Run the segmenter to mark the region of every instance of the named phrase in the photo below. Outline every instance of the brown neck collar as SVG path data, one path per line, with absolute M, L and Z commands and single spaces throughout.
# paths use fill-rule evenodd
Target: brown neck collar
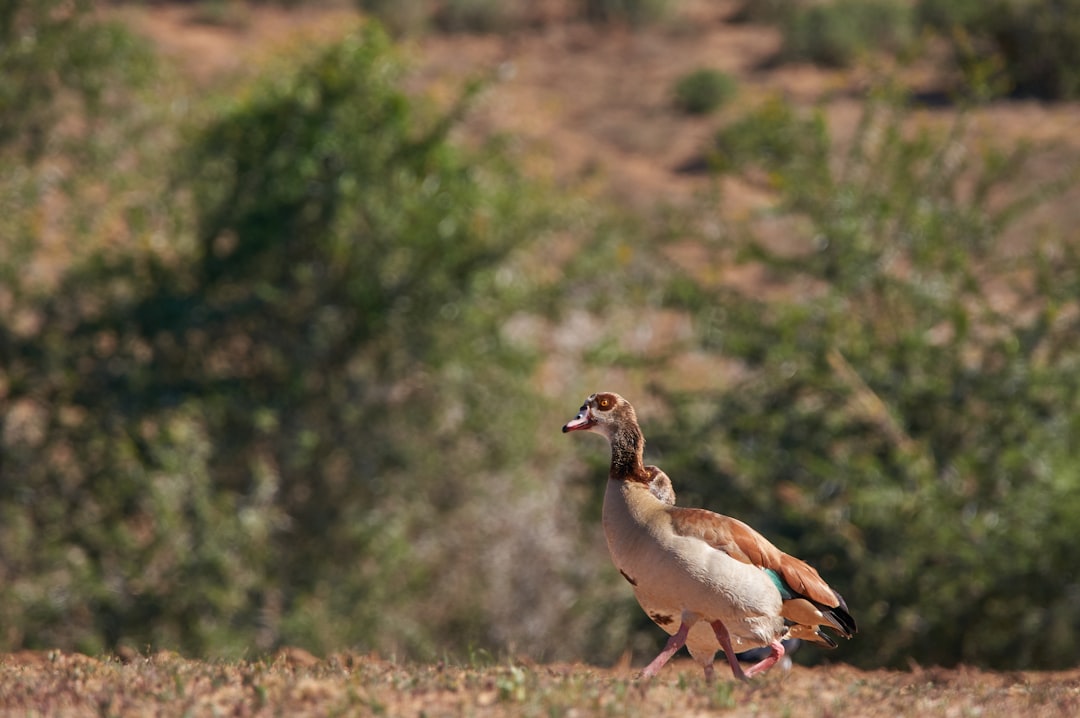
M 611 457 L 610 478 L 614 480 L 625 480 L 642 482 L 647 484 L 649 480 L 643 464 L 643 455 L 645 440 L 638 427 L 632 424 L 621 428 L 610 440 L 611 448 Z

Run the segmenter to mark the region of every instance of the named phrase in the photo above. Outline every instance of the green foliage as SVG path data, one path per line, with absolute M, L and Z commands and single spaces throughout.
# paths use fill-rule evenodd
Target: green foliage
M 170 147 L 168 132 L 151 132 L 162 113 L 146 110 L 139 102 L 152 78 L 157 90 L 168 86 L 144 46 L 119 26 L 94 22 L 83 4 L 59 5 L 45 1 L 8 4 L 4 22 L 2 93 L 20 99 L 0 104 L 0 162 L 17 170 L 0 174 L 0 276 L 5 313 L 0 329 L 0 596 L 5 646 L 69 646 L 93 652 L 115 644 L 137 623 L 146 637 L 175 639 L 181 631 L 204 637 L 227 625 L 232 606 L 248 587 L 243 558 L 232 553 L 231 542 L 244 533 L 225 524 L 239 506 L 211 493 L 200 435 L 164 416 L 158 425 L 117 422 L 117 411 L 129 397 L 113 395 L 110 384 L 126 367 L 111 360 L 117 334 L 93 331 L 102 309 L 122 289 L 100 278 L 90 257 L 113 242 L 141 243 L 163 223 L 155 181 L 133 182 L 118 169 L 151 170 L 143 152 L 152 140 L 158 153 Z M 153 467 L 167 464 L 190 475 L 190 483 L 179 484 Z M 172 602 L 175 622 L 150 625 L 164 602 Z M 212 618 L 205 613 L 206 595 L 218 597 L 224 608 Z M 85 269 L 64 277 L 63 264 L 85 262 Z M 161 439 L 152 447 L 144 441 L 149 431 Z M 236 574 L 235 584 L 224 585 L 222 576 Z
M 191 22 L 212 26 L 239 30 L 244 28 L 250 21 L 251 6 L 234 0 L 200 0 L 194 4 L 194 11 L 191 16 Z M 297 4 L 284 1 L 283 5 Z
M 740 5 L 734 16 L 734 20 L 740 22 L 777 24 L 799 4 L 801 0 L 745 0 Z
M 716 134 L 714 145 L 707 151 L 714 168 L 723 171 L 745 167 L 756 161 L 767 167 L 798 163 L 805 172 L 815 172 L 826 168 L 828 147 L 822 138 L 826 130 L 821 115 L 806 117 L 799 116 L 788 102 L 773 98 L 757 110 L 725 127 Z
M 653 24 L 667 17 L 671 11 L 672 0 L 580 0 L 580 5 L 583 16 L 593 23 L 623 23 L 635 27 L 639 27 Z
M 89 3 L 54 0 L 9 0 L 0 11 L 0 145 L 8 152 L 20 152 L 27 163 L 39 159 L 56 137 L 55 129 L 68 110 L 88 112 L 91 118 L 104 116 L 115 110 L 117 97 L 110 93 L 121 83 L 130 83 L 138 79 L 141 69 L 153 66 L 140 42 L 118 25 L 92 22 L 88 16 Z
M 561 568 L 575 548 L 573 514 L 536 523 L 536 535 L 518 532 L 529 563 L 505 561 L 514 540 L 490 541 L 528 505 L 524 467 L 535 435 L 536 408 L 511 413 L 493 423 L 490 412 L 510 398 L 532 408 L 527 383 L 532 356 L 502 341 L 501 323 L 525 302 L 527 244 L 552 224 L 545 203 L 492 151 L 465 156 L 446 140 L 469 96 L 445 114 L 429 111 L 399 90 L 399 67 L 385 37 L 375 27 L 282 64 L 220 105 L 177 151 L 169 191 L 160 193 L 178 204 L 174 222 L 153 221 L 145 243 L 130 240 L 121 250 L 87 250 L 47 292 L 20 292 L 0 334 L 4 371 L 2 404 L 0 602 L 8 646 L 60 646 L 95 651 L 125 643 L 228 656 L 294 642 L 320 651 L 354 645 L 426 656 L 451 639 L 488 644 L 536 638 L 541 652 L 559 645 L 543 639 L 552 610 L 532 612 L 542 620 L 522 621 L 513 608 L 537 581 L 552 587 L 582 580 Z M 114 220 L 133 234 L 154 203 L 140 193 L 143 203 Z M 40 243 L 40 226 L 27 218 L 28 243 Z M 3 258 L 5 276 L 18 276 L 15 258 Z M 521 581 L 485 596 L 485 585 Z M 492 502 L 503 507 L 498 515 L 481 510 Z M 20 218 L 37 210 L 19 204 Z
M 389 32 L 396 36 L 408 36 L 418 34 L 426 29 L 430 16 L 430 3 L 426 0 L 356 0 L 357 6 L 361 11 L 379 20 Z
M 988 64 L 1004 76 L 1008 90 L 1021 95 L 1030 95 L 1051 99 L 1075 99 L 1080 96 L 1080 49 L 1080 3 L 1075 0 L 994 0 L 990 2 L 949 3 L 938 0 L 921 0 L 918 9 L 920 19 L 949 39 L 955 60 L 969 80 L 980 80 Z
M 395 35 L 417 35 L 430 27 L 445 32 L 500 33 L 519 25 L 529 10 L 529 4 L 518 0 L 448 0 L 434 4 L 426 0 L 357 0 L 358 8 L 376 18 Z
M 273 569 L 290 588 L 282 595 L 283 613 L 310 621 L 321 632 L 311 633 L 293 618 L 283 623 L 283 639 L 318 645 L 368 640 L 373 628 L 413 650 L 427 650 L 431 627 L 421 630 L 398 597 L 414 595 L 434 580 L 427 565 L 411 560 L 416 533 L 457 505 L 457 478 L 475 470 L 497 471 L 511 455 L 512 425 L 482 446 L 451 441 L 459 432 L 483 428 L 480 411 L 529 367 L 528 359 L 500 344 L 489 306 L 506 307 L 494 274 L 527 234 L 528 197 L 505 165 L 466 161 L 444 139 L 458 112 L 426 122 L 397 87 L 397 72 L 384 37 L 372 30 L 321 50 L 294 72 L 273 74 L 206 128 L 190 157 L 199 222 L 192 276 L 173 279 L 133 313 L 170 347 L 181 347 L 197 334 L 207 362 L 192 364 L 186 351 L 163 353 L 154 374 L 170 383 L 154 393 L 195 385 L 214 412 L 215 435 L 233 437 L 214 459 L 218 480 L 239 490 L 249 485 L 252 466 L 271 465 L 280 478 L 280 507 L 291 523 L 278 539 L 289 546 Z M 344 575 L 326 571 L 341 556 L 369 556 Z M 462 376 L 464 366 L 489 366 L 483 383 Z M 421 507 L 399 503 L 412 490 L 428 496 Z M 440 476 L 449 461 L 456 467 L 453 477 Z
M 877 52 L 902 53 L 908 50 L 914 39 L 911 5 L 900 0 L 833 0 L 829 2 L 796 6 L 784 14 L 782 24 L 784 39 L 782 54 L 786 59 L 808 61 L 828 66 L 849 67 L 864 55 Z
M 463 32 L 492 33 L 505 31 L 516 24 L 522 9 L 519 4 L 502 0 L 451 0 L 442 4 L 434 16 L 435 27 L 450 32 Z
M 723 134 L 726 143 L 741 148 L 735 172 L 760 164 L 779 194 L 778 212 L 805 229 L 779 246 L 750 228 L 742 256 L 767 268 L 773 283 L 802 287 L 796 300 L 767 302 L 723 289 L 680 290 L 678 302 L 696 314 L 701 349 L 740 362 L 743 381 L 722 391 L 664 392 L 675 411 L 665 431 L 651 435 L 671 476 L 698 477 L 681 495 L 742 517 L 810 560 L 845 594 L 863 631 L 840 654 L 850 661 L 878 665 L 972 662 L 998 666 L 1062 666 L 1072 661 L 1071 650 L 1055 632 L 1080 619 L 1074 598 L 1080 588 L 1070 567 L 1071 529 L 1080 519 L 1080 480 L 1074 455 L 1080 425 L 1075 420 L 1080 399 L 1080 354 L 1071 338 L 1076 330 L 1076 251 L 1067 244 L 1028 244 L 1018 259 L 1002 259 L 1000 240 L 1023 211 L 1059 188 L 1024 186 L 1025 155 L 971 149 L 959 124 L 946 134 L 908 130 L 909 118 L 889 104 L 870 104 L 842 164 L 828 164 L 838 154 L 824 121 L 768 106 Z M 800 152 L 773 152 L 778 137 L 800 137 Z
M 951 31 L 955 29 L 973 28 L 981 24 L 985 24 L 991 17 L 987 10 L 992 3 L 988 3 L 984 0 L 919 0 L 915 7 L 917 21 L 920 25 L 924 25 L 939 31 Z
M 715 110 L 732 99 L 737 91 L 736 83 L 730 75 L 713 69 L 702 68 L 681 76 L 677 81 L 673 93 L 676 106 L 688 114 L 707 114 Z
M 927 28 L 946 39 L 954 61 L 964 79 L 963 93 L 979 99 L 1010 93 L 1052 99 L 1074 99 L 1080 95 L 1079 51 L 1080 3 L 1076 0 L 924 0 L 912 4 L 898 0 L 830 0 L 823 2 L 746 3 L 738 13 L 740 19 L 780 25 L 784 36 L 782 58 L 790 60 L 805 60 L 829 66 L 848 67 L 868 54 L 882 52 L 907 56 L 915 46 L 916 29 Z
M 141 198 L 145 185 L 129 187 L 114 169 L 123 152 L 130 163 L 159 113 L 142 111 L 137 99 L 157 76 L 155 60 L 144 43 L 117 24 L 94 22 L 88 17 L 89 3 L 60 3 L 49 0 L 20 0 L 6 3 L 0 13 L 0 183 L 0 301 L 13 326 L 29 326 L 39 314 L 17 302 L 31 292 L 42 291 L 54 275 L 45 258 L 80 256 L 116 215 L 130 210 Z M 155 211 L 149 208 L 137 221 L 147 220 Z M 160 147 L 168 140 L 159 136 Z

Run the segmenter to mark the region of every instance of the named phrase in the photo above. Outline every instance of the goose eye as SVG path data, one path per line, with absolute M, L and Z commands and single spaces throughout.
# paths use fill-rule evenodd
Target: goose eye
M 609 409 L 611 406 L 611 401 L 608 397 L 603 397 L 598 400 L 599 407 L 602 409 Z

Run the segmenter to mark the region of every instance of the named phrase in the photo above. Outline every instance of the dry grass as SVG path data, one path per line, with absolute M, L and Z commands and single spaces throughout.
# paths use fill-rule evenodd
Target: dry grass
M 997 673 L 962 668 L 898 671 L 862 671 L 843 665 L 775 671 L 746 685 L 724 680 L 707 686 L 695 664 L 685 661 L 673 663 L 651 684 L 634 681 L 632 668 L 605 669 L 577 664 L 406 665 L 367 656 L 340 654 L 321 661 L 302 651 L 291 649 L 268 661 L 230 663 L 193 661 L 166 652 L 124 661 L 50 652 L 24 652 L 0 657 L 0 715 L 40 716 L 213 715 L 561 716 L 759 715 L 764 716 L 997 716 L 1036 715 L 1048 717 L 1080 715 L 1080 670 L 1058 673 L 1017 672 Z

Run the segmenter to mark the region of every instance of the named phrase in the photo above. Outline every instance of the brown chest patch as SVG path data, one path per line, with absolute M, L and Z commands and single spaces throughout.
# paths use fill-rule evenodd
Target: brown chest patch
M 626 573 L 620 569 L 619 571 L 626 581 L 630 583 L 633 587 L 637 585 L 635 580 Z
M 665 626 L 673 622 L 673 617 L 656 612 L 650 614 L 650 618 L 658 625 Z

